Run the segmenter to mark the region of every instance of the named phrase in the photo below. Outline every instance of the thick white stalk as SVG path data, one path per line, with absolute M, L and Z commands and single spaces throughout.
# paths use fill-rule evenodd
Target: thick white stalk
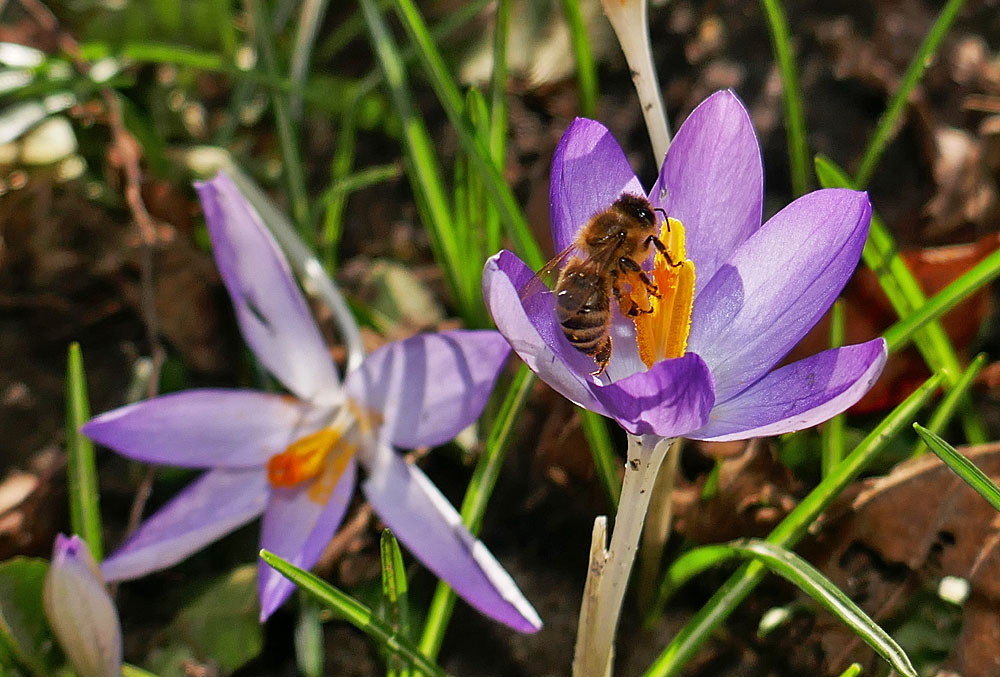
M 659 469 L 673 440 L 628 435 L 628 454 L 622 491 L 609 549 L 604 549 L 606 517 L 599 517 L 595 523 L 589 568 L 581 610 L 573 667 L 573 677 L 604 677 L 611 674 L 614 641 L 626 588 L 635 558 L 649 502 Z
M 646 0 L 602 0 L 602 6 L 618 38 L 632 75 L 658 166 L 662 163 L 671 141 L 671 132 L 657 78 L 650 43 L 647 4 Z

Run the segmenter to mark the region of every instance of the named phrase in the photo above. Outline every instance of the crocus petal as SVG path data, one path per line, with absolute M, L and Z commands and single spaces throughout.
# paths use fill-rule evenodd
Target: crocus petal
M 294 440 L 317 429 L 330 410 L 317 408 L 289 396 L 246 390 L 200 389 L 165 395 L 114 410 L 96 417 L 81 427 L 81 431 L 95 441 L 127 456 L 145 462 L 195 468 L 230 467 L 261 467 L 273 455 L 281 452 Z
M 297 566 L 307 570 L 315 564 L 338 528 L 348 508 L 355 483 L 357 462 L 351 457 L 327 501 L 317 501 L 309 495 L 308 487 L 272 490 L 262 523 L 261 546 Z M 258 589 L 261 605 L 261 622 L 265 621 L 288 597 L 295 590 L 295 585 L 261 560 L 259 564 Z
M 52 561 L 44 581 L 44 607 L 51 626 L 65 653 L 80 677 L 106 677 L 121 675 L 122 655 L 122 635 L 118 614 L 100 576 L 93 558 L 85 543 L 76 536 L 68 538 L 59 533 L 56 538 Z
M 534 632 L 541 628 L 541 620 L 511 578 L 480 541 L 474 538 L 463 525 L 458 513 L 423 473 L 386 446 L 381 446 L 373 456 L 368 479 L 363 482 L 362 487 L 372 507 L 398 538 L 424 565 L 454 588 L 461 597 L 483 613 L 521 632 Z
M 453 331 L 420 335 L 386 345 L 371 354 L 360 367 L 347 376 L 345 387 L 350 398 L 365 410 L 380 413 L 383 422 L 381 430 L 394 445 L 406 448 L 437 445 L 448 441 L 479 417 L 491 393 L 498 374 L 510 353 L 510 346 L 500 333 L 493 331 Z
M 327 347 L 280 249 L 254 209 L 225 174 L 220 173 L 212 180 L 195 184 L 201 199 L 217 265 L 233 302 L 242 333 L 247 343 L 266 368 L 291 391 L 303 399 L 336 405 L 340 391 L 339 380 Z
M 716 406 L 712 412 L 708 424 L 688 437 L 716 441 L 727 441 L 782 434 L 816 425 L 840 413 L 858 401 L 872 386 L 883 369 L 887 356 L 886 342 L 880 338 L 869 342 L 825 351 L 775 370 L 733 398 Z
M 696 293 L 703 289 L 738 246 L 761 226 L 763 195 L 763 172 L 760 151 L 748 112 L 735 94 L 728 90 L 715 93 L 699 105 L 681 126 L 668 152 L 659 177 L 650 194 L 654 206 L 662 206 L 668 215 L 681 221 L 687 233 L 686 243 L 687 255 L 696 265 Z
M 549 303 L 546 307 L 532 309 L 529 316 L 517 291 L 532 278 L 533 273 L 517 256 L 505 250 L 487 260 L 482 281 L 484 300 L 498 329 L 525 363 L 556 391 L 582 407 L 604 414 L 604 407 L 594 398 L 585 375 L 597 368 L 593 360 L 571 346 L 562 334 L 551 304 L 552 294 L 539 294 L 536 300 L 539 306 Z
M 145 521 L 126 543 L 100 565 L 103 576 L 110 581 L 132 579 L 171 566 L 253 519 L 263 511 L 267 498 L 268 486 L 264 469 L 217 469 L 206 472 Z
M 550 217 L 554 244 L 557 252 L 561 251 L 572 243 L 581 227 L 595 214 L 606 209 L 624 192 L 645 196 L 645 192 L 618 143 L 602 123 L 578 117 L 565 132 L 557 147 L 553 160 L 550 182 Z
M 856 267 L 867 235 L 871 212 L 867 194 L 843 189 L 827 189 L 813 192 L 796 200 L 768 221 L 741 246 L 695 299 L 688 350 L 698 353 L 709 366 L 714 376 L 717 402 L 726 401 L 765 374 L 812 328 L 833 302 Z
M 715 401 L 710 371 L 702 359 L 693 352 L 682 357 L 656 363 L 647 371 L 640 372 L 606 386 L 594 386 L 594 393 L 608 412 L 627 432 L 638 435 L 653 434 L 663 437 L 679 436 L 703 426 Z

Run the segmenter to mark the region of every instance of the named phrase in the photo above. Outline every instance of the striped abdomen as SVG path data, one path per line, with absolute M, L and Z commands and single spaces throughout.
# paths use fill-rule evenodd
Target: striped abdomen
M 595 374 L 600 374 L 611 357 L 611 343 L 609 329 L 611 316 L 610 293 L 605 277 L 596 272 L 588 271 L 586 265 L 578 267 L 567 266 L 556 285 L 556 315 L 566 338 L 576 349 L 594 358 L 599 367 Z

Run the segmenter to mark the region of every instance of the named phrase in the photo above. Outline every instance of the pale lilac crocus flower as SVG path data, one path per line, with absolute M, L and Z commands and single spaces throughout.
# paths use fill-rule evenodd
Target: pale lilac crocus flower
M 660 237 L 671 253 L 671 262 L 658 255 L 643 263 L 660 287 L 663 299 L 652 299 L 654 311 L 634 323 L 612 307 L 613 354 L 604 374 L 594 378 L 595 361 L 570 345 L 556 319 L 553 294 L 523 294 L 534 272 L 512 253 L 504 250 L 489 260 L 484 271 L 484 297 L 497 327 L 524 361 L 558 392 L 585 408 L 615 419 L 629 434 L 725 441 L 785 433 L 815 425 L 847 409 L 869 390 L 884 366 L 888 350 L 883 339 L 838 348 L 780 367 L 774 368 L 825 313 L 856 268 L 868 231 L 872 211 L 866 193 L 839 189 L 818 190 L 797 199 L 762 225 L 763 173 L 759 147 L 747 110 L 733 92 L 721 90 L 707 99 L 685 121 L 671 146 L 648 199 L 669 217 L 670 229 L 664 223 Z M 556 151 L 551 174 L 550 215 L 556 252 L 570 245 L 587 221 L 626 193 L 647 196 L 623 152 L 606 128 L 593 120 L 577 119 L 566 131 Z
M 44 581 L 43 594 L 44 608 L 51 627 L 61 647 L 80 677 L 120 677 L 122 667 L 122 636 L 119 617 L 96 564 L 85 542 L 77 536 L 67 537 L 59 533 L 55 541 L 52 559 Z
M 367 470 L 361 488 L 375 512 L 416 557 L 474 607 L 519 631 L 533 632 L 542 626 L 537 614 L 487 548 L 464 528 L 457 512 L 418 467 L 408 463 L 393 449 L 440 445 L 478 418 L 510 350 L 502 336 L 492 331 L 456 331 L 417 336 L 379 348 L 340 382 L 335 365 L 282 253 L 257 214 L 226 175 L 197 185 L 221 275 L 233 302 L 243 336 L 264 367 L 293 394 L 287 395 L 247 390 L 206 389 L 185 391 L 148 400 L 98 416 L 82 428 L 95 441 L 137 460 L 208 471 L 148 519 L 127 542 L 101 565 L 107 580 L 130 579 L 170 566 L 263 513 L 260 546 L 305 569 L 314 565 L 344 517 L 355 484 L 358 462 Z M 293 584 L 261 561 L 258 582 L 262 621 L 281 605 L 294 589 Z

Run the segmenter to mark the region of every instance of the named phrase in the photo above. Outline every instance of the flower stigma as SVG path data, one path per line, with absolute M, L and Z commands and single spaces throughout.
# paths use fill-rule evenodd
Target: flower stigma
M 368 412 L 349 399 L 329 425 L 295 440 L 282 452 L 271 457 L 267 464 L 267 476 L 269 484 L 275 488 L 292 488 L 311 482 L 307 490 L 310 500 L 317 503 L 326 503 L 350 461 L 358 453 L 360 440 L 368 436 L 381 421 L 381 416 L 374 412 Z
M 686 258 L 685 233 L 682 222 L 669 217 L 661 228 L 660 240 L 665 246 L 665 252 L 657 251 L 650 275 L 659 292 L 657 296 L 648 295 L 650 312 L 633 317 L 640 357 L 648 368 L 658 361 L 684 356 L 691 325 L 695 279 L 695 264 Z M 635 301 L 642 304 L 640 298 Z

